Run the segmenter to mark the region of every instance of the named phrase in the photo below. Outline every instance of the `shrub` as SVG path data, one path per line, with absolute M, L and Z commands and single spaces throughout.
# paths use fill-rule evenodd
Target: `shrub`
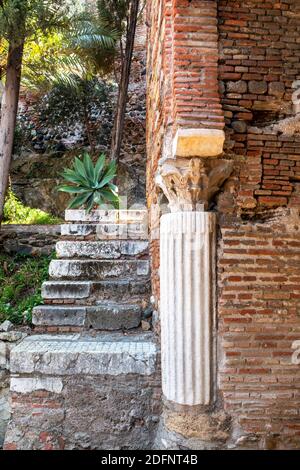
M 60 223 L 60 219 L 57 218 L 41 210 L 28 207 L 24 206 L 11 190 L 9 190 L 6 200 L 4 208 L 4 213 L 3 224 L 28 224 L 43 225 L 48 224 L 50 225 Z
M 0 254 L 0 322 L 7 319 L 16 324 L 31 323 L 32 309 L 42 303 L 41 290 L 42 282 L 48 278 L 48 269 L 49 263 L 52 257 L 42 256 L 36 258 L 19 254 L 12 256 L 5 254 Z

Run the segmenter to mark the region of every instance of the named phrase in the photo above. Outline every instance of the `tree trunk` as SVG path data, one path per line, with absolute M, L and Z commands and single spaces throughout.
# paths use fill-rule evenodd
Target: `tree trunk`
M 134 44 L 137 21 L 139 6 L 139 0 L 132 0 L 128 20 L 125 52 L 122 63 L 121 77 L 120 81 L 116 112 L 114 121 L 114 125 L 112 133 L 111 154 L 111 160 L 118 162 L 120 154 L 123 134 L 126 108 L 131 67 Z
M 5 86 L 2 98 L 1 109 L 0 136 L 0 225 L 3 218 L 3 214 L 5 197 L 8 185 L 10 165 L 13 151 L 14 133 L 15 129 L 18 105 L 20 86 L 22 61 L 23 57 L 24 41 L 20 40 L 16 41 L 11 40 L 9 47 L 6 72 L 6 79 Z

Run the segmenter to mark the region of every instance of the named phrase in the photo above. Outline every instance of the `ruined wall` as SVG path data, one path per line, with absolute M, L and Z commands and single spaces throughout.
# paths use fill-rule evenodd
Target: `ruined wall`
M 0 238 L 0 250 L 3 250 L 7 253 L 15 253 L 35 256 L 44 255 L 49 255 L 54 252 L 56 243 L 60 237 L 60 225 L 4 225 L 1 227 Z
M 299 30 L 300 26 L 300 7 L 297 0 L 291 0 L 283 2 L 269 1 L 258 1 L 238 2 L 229 0 L 219 0 L 218 5 L 219 35 L 219 57 L 220 87 L 223 107 L 226 119 L 227 130 L 226 155 L 240 156 L 241 168 L 238 175 L 240 186 L 237 196 L 236 207 L 242 213 L 252 216 L 267 209 L 282 206 L 299 207 L 300 153 L 298 149 L 300 140 L 299 129 L 299 116 L 296 116 L 299 84 L 300 64 Z
M 216 2 L 219 32 L 219 87 L 226 127 L 224 157 L 234 161 L 234 171 L 216 198 L 210 209 L 218 212 L 219 228 L 217 269 L 218 273 L 217 313 L 218 317 L 218 399 L 216 410 L 225 410 L 228 418 L 223 447 L 262 448 L 299 448 L 299 396 L 300 370 L 293 358 L 295 354 L 295 341 L 300 340 L 299 321 L 299 216 L 300 144 L 298 95 L 300 72 L 300 7 L 297 0 L 289 0 L 284 2 L 251 0 L 242 2 L 220 0 Z M 158 163 L 164 152 L 163 139 L 168 123 L 172 122 L 174 111 L 170 111 L 170 98 L 166 90 L 170 90 L 170 73 L 172 56 L 168 55 L 171 39 L 177 40 L 176 32 L 168 30 L 170 1 L 156 1 L 149 6 L 149 15 L 153 14 L 149 34 L 153 46 L 149 47 L 148 67 L 148 203 L 153 204 L 158 198 L 154 177 Z M 154 293 L 159 299 L 159 251 L 157 238 L 159 211 L 156 207 L 152 211 L 152 222 L 156 229 L 152 243 L 152 260 Z M 195 24 L 193 15 L 189 15 L 181 34 L 190 39 Z M 190 76 L 188 59 L 186 63 L 186 82 Z M 197 8 L 198 2 L 189 2 L 191 7 Z M 209 436 L 200 436 L 207 441 Z M 158 15 L 159 10 L 164 17 Z
M 168 59 L 170 56 L 170 22 L 168 10 L 168 4 L 171 2 L 164 2 L 160 0 L 154 0 L 147 3 L 148 39 L 147 76 L 147 125 L 146 130 L 147 152 L 147 201 L 150 214 L 149 222 L 150 226 L 150 246 L 152 277 L 152 288 L 154 296 L 158 299 L 159 293 L 159 278 L 158 274 L 159 262 L 159 241 L 158 237 L 159 221 L 158 193 L 155 182 L 155 174 L 157 170 L 159 158 L 161 157 L 163 149 L 163 138 L 167 128 L 168 121 L 168 117 L 170 110 L 170 97 L 169 86 L 166 77 L 170 63 Z
M 12 419 L 8 424 L 4 446 L 4 450 L 94 450 L 98 449 L 113 450 L 151 449 L 160 413 L 161 403 L 159 361 L 154 344 L 147 340 L 147 333 L 143 337 L 130 334 L 120 345 L 118 333 L 104 334 L 97 337 L 73 335 L 62 336 L 36 335 L 27 338 L 12 350 L 8 366 L 11 372 L 10 395 L 12 410 Z

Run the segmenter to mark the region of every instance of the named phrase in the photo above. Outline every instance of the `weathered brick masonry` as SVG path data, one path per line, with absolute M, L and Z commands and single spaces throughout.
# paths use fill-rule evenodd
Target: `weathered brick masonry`
M 293 341 L 300 340 L 299 305 L 300 261 L 299 257 L 300 235 L 299 203 L 300 199 L 300 127 L 297 112 L 297 82 L 300 78 L 300 5 L 297 0 L 275 1 L 173 1 L 154 0 L 148 3 L 149 32 L 148 77 L 148 123 L 147 134 L 148 156 L 148 203 L 151 210 L 152 239 L 151 243 L 153 292 L 159 302 L 159 247 L 158 232 L 159 218 L 158 201 L 163 201 L 154 183 L 159 160 L 168 152 L 169 134 L 174 135 L 174 122 L 196 127 L 222 128 L 224 115 L 226 138 L 223 156 L 234 161 L 234 171 L 210 209 L 217 210 L 220 225 L 217 262 L 218 280 L 217 310 L 218 322 L 218 407 L 225 410 L 231 421 L 227 446 L 262 448 L 297 448 L 300 441 L 299 391 L 300 383 L 300 367 L 292 363 Z M 197 55 L 197 42 L 202 35 L 203 42 L 218 42 L 218 54 L 213 45 L 207 56 Z M 215 88 L 216 71 L 213 64 L 216 52 L 219 59 L 218 75 L 222 114 L 218 106 L 218 94 Z M 210 79 L 205 82 L 205 93 L 201 87 L 196 91 L 205 72 Z M 205 26 L 198 17 L 205 11 Z M 216 39 L 213 28 L 218 21 L 218 34 Z
M 299 261 L 300 249 L 299 219 L 291 214 L 263 224 L 230 225 L 222 227 L 220 240 L 218 265 L 219 271 L 218 282 L 219 292 L 218 309 L 220 345 L 219 352 L 219 383 L 225 409 L 234 418 L 237 435 L 242 431 L 252 434 L 252 445 L 270 448 L 299 446 L 300 434 L 300 421 L 299 417 L 300 399 L 299 391 L 300 379 L 299 365 L 292 364 L 293 342 L 300 339 L 300 265 Z

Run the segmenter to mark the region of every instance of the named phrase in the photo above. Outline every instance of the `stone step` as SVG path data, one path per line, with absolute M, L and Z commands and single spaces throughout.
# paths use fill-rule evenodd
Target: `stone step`
M 95 304 L 99 301 L 115 299 L 122 302 L 129 301 L 133 302 L 137 301 L 141 303 L 149 300 L 149 295 L 151 290 L 150 281 L 143 281 L 117 280 L 115 281 L 72 281 L 48 281 L 43 283 L 42 288 L 42 297 L 46 300 L 70 300 L 85 302 L 89 299 L 89 303 L 93 303 Z
M 58 336 L 44 335 L 34 335 L 27 338 L 14 348 L 11 354 L 11 361 L 10 366 L 12 374 L 31 374 L 31 376 L 59 376 L 81 375 L 85 376 L 110 375 L 115 376 L 127 374 L 151 375 L 155 373 L 158 352 L 151 333 L 147 334 L 137 334 L 125 336 L 121 333 L 108 334 L 104 333 L 94 337 L 74 335 L 62 335 Z M 13 376 L 12 389 L 16 392 L 21 393 L 24 386 L 24 379 Z M 38 380 L 32 380 L 32 384 L 38 385 Z M 29 384 L 27 384 L 26 394 Z
M 61 224 L 61 236 L 70 239 L 85 239 L 108 240 L 112 239 L 123 240 L 131 239 L 136 240 L 148 240 L 148 231 L 147 224 L 139 223 L 129 223 L 115 224 L 111 223 L 103 224 L 95 224 L 85 223 L 79 224 L 76 223 L 72 224 Z
M 146 223 L 147 219 L 147 210 L 96 210 L 92 211 L 88 214 L 85 210 L 65 210 L 65 220 L 68 222 L 92 222 L 104 224 L 111 223 L 115 224 L 124 223 Z
M 36 326 L 56 326 L 58 327 L 65 326 L 93 328 L 96 330 L 116 330 L 137 328 L 140 324 L 141 320 L 142 310 L 140 306 L 133 304 L 126 304 L 124 305 L 111 302 L 104 302 L 94 306 L 45 305 L 33 308 L 32 323 Z
M 133 257 L 137 259 L 147 257 L 149 245 L 147 241 L 126 240 L 123 241 L 115 240 L 109 241 L 59 241 L 56 245 L 56 253 L 58 258 L 71 258 L 76 259 L 80 258 L 101 259 L 124 259 Z
M 64 260 L 60 259 L 58 260 L 52 260 L 49 267 L 49 274 L 52 279 L 71 280 L 101 280 L 117 278 L 120 279 L 130 279 L 132 280 L 149 276 L 149 260 L 143 260 L 132 261 L 126 260 L 104 260 Z

